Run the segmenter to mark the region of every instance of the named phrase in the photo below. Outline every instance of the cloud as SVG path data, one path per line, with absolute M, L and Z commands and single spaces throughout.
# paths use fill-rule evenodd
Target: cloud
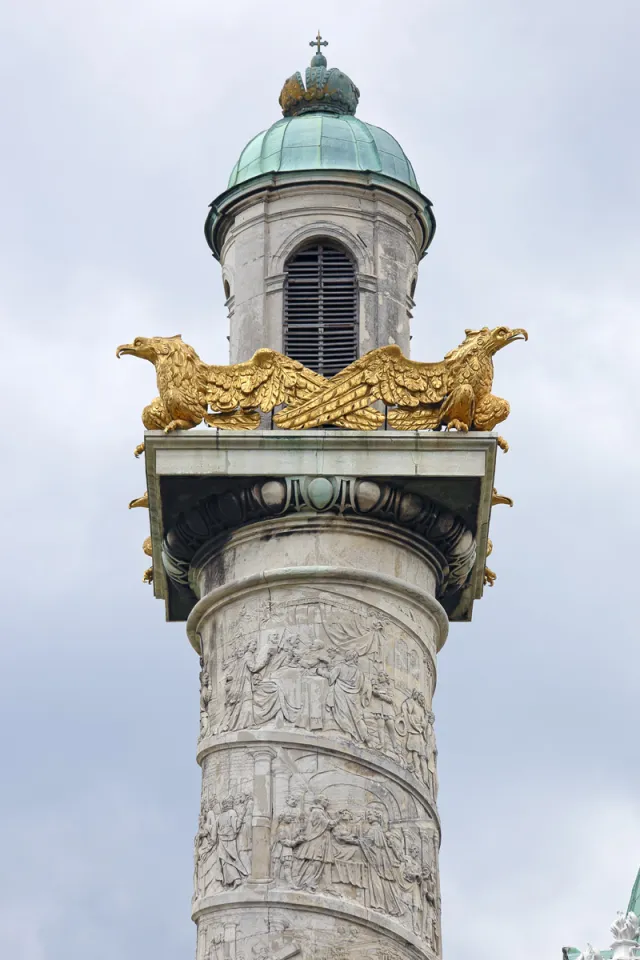
M 452 956 L 463 956 L 471 952 L 506 960 L 516 953 L 525 960 L 560 954 L 561 946 L 585 947 L 588 941 L 607 949 L 611 939 L 609 928 L 618 911 L 626 909 L 637 866 L 637 852 L 640 847 L 640 809 L 632 796 L 620 796 L 591 781 L 580 781 L 554 789 L 532 781 L 528 792 L 501 787 L 496 810 L 490 797 L 476 802 L 464 835 L 447 845 L 454 848 L 444 859 L 449 868 L 444 874 L 443 894 L 449 919 L 444 951 Z M 485 829 L 499 813 L 500 830 Z
M 181 835 L 153 797 L 92 775 L 92 781 L 63 805 L 54 798 L 37 797 L 34 812 L 4 816 L 0 833 L 4 859 L 10 859 L 14 867 L 11 877 L 5 875 L 0 885 L 0 954 L 12 960 L 41 960 L 66 953 L 75 957 L 88 953 L 100 960 L 135 949 L 143 950 L 148 928 L 140 916 L 152 911 L 156 898 L 171 900 L 188 911 L 188 855 L 178 854 L 180 880 L 162 871 L 151 880 L 144 869 L 159 864 L 175 847 L 174 838 Z M 153 916 L 154 932 L 177 952 L 193 949 L 193 933 L 187 924 L 176 923 L 178 909 Z
M 0 798 L 3 868 L 0 955 L 16 960 L 132 959 L 145 952 L 160 960 L 194 948 L 189 909 L 192 836 L 198 813 L 197 769 L 192 760 L 197 720 L 197 657 L 141 581 L 146 517 L 125 505 L 145 488 L 144 466 L 131 455 L 140 438 L 140 410 L 156 393 L 151 366 L 113 356 L 117 344 L 143 333 L 181 334 L 209 361 L 225 362 L 227 325 L 220 275 L 201 234 L 208 203 L 221 191 L 244 143 L 278 117 L 277 96 L 283 79 L 305 65 L 317 23 L 291 16 L 285 4 L 134 1 L 90 4 L 25 0 L 2 11 L 0 107 L 6 148 L 0 195 L 0 321 L 3 350 L 3 640 L 0 650 L 0 745 L 6 789 Z M 440 659 L 436 706 L 441 772 L 443 915 L 447 956 L 552 955 L 567 943 L 605 945 L 614 911 L 625 904 L 638 860 L 638 764 L 631 761 L 639 678 L 635 605 L 638 465 L 635 386 L 638 358 L 638 209 L 637 52 L 640 12 L 632 0 L 608 3 L 542 0 L 534 10 L 502 0 L 411 2 L 351 5 L 328 0 L 321 12 L 330 60 L 349 72 L 363 92 L 359 115 L 390 130 L 404 146 L 438 217 L 437 235 L 421 270 L 411 348 L 416 359 L 436 359 L 458 341 L 465 327 L 497 322 L 529 327 L 531 338 L 496 357 L 495 389 L 513 405 L 504 430 L 513 450 L 499 461 L 497 487 L 517 502 L 491 518 L 497 583 L 476 606 L 473 625 L 455 626 Z

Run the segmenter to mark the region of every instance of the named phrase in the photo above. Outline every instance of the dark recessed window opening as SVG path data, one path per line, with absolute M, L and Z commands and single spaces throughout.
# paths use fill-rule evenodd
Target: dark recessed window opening
M 287 263 L 284 297 L 284 350 L 285 354 L 326 377 L 333 376 L 358 358 L 358 297 L 356 268 L 350 256 L 341 247 L 325 242 L 309 244 L 298 251 Z

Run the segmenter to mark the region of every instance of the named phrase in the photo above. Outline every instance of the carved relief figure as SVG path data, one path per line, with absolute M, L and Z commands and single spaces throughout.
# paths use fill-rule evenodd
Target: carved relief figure
M 279 729 L 291 727 L 327 733 L 384 753 L 423 782 L 435 798 L 437 786 L 435 737 L 429 704 L 435 674 L 428 654 L 420 644 L 416 632 L 389 618 L 379 617 L 377 607 L 324 590 L 309 591 L 308 595 L 262 599 L 232 606 L 221 615 L 218 635 L 225 638 L 218 680 L 219 694 L 214 700 L 206 683 L 202 683 L 201 721 L 203 730 L 227 732 L 273 724 Z M 427 696 L 421 691 L 423 679 L 426 683 Z M 214 720 L 213 704 L 219 708 Z
M 371 689 L 369 681 L 358 665 L 359 654 L 353 650 L 346 654 L 344 661 L 326 670 L 325 674 L 329 683 L 329 691 L 326 702 L 327 709 L 331 712 L 338 727 L 355 740 L 359 740 L 366 744 L 369 742 L 369 734 L 363 715 L 363 708 L 367 706 L 371 699 Z
M 212 697 L 212 687 L 209 672 L 205 667 L 200 673 L 200 726 L 199 739 L 209 735 L 211 731 L 210 724 L 209 708 Z
M 405 700 L 402 709 L 402 715 L 405 723 L 406 733 L 405 747 L 408 754 L 408 765 L 410 770 L 424 782 L 428 783 L 429 775 L 426 738 L 427 734 L 427 713 L 426 704 L 423 694 L 415 688 L 410 697 Z
M 380 749 L 385 749 L 385 734 L 388 736 L 393 753 L 399 753 L 399 747 L 396 735 L 393 690 L 390 676 L 384 671 L 380 671 L 372 685 L 372 713 L 377 722 L 377 730 Z
M 422 936 L 423 918 L 423 890 L 422 886 L 423 870 L 420 860 L 420 848 L 413 843 L 409 848 L 408 853 L 403 856 L 400 876 L 402 888 L 405 892 L 405 900 L 412 922 L 414 932 Z
M 277 880 L 282 880 L 292 884 L 293 842 L 298 833 L 298 819 L 296 814 L 291 808 L 279 814 L 272 852 L 272 876 Z
M 295 888 L 314 890 L 325 877 L 325 873 L 333 862 L 333 848 L 331 830 L 335 823 L 326 812 L 330 802 L 323 796 L 312 799 L 310 812 L 302 833 L 290 841 L 294 851 L 294 859 L 292 867 L 292 881 Z
M 439 910 L 435 877 L 439 832 L 427 802 L 399 780 L 391 781 L 383 772 L 307 746 L 270 748 L 266 759 L 264 749 L 247 751 L 240 744 L 209 753 L 203 762 L 204 794 L 207 799 L 216 787 L 224 791 L 224 800 L 205 800 L 195 841 L 194 889 L 197 900 L 250 883 L 271 881 L 274 890 L 318 892 L 394 917 L 416 936 L 435 942 Z M 253 858 L 252 805 L 255 801 L 262 841 L 271 848 L 268 863 Z M 244 960 L 252 960 L 254 947 L 267 947 L 261 933 L 259 943 L 252 941 L 243 947 Z M 268 814 L 270 829 L 261 820 Z M 274 658 L 287 650 L 275 651 Z
M 375 910 L 379 910 L 394 916 L 401 916 L 402 908 L 396 893 L 396 887 L 398 876 L 397 869 L 401 864 L 396 852 L 391 845 L 383 824 L 382 815 L 379 810 L 372 808 L 366 811 L 366 823 L 360 843 L 367 866 L 366 881 L 366 905 Z
M 247 643 L 245 649 L 237 652 L 234 662 L 229 665 L 225 678 L 225 712 L 221 727 L 221 732 L 253 725 L 253 706 L 252 673 L 262 668 L 256 661 L 257 641 L 253 639 Z
M 435 718 L 433 712 L 426 710 L 425 743 L 427 767 L 427 778 L 425 782 L 433 797 L 437 800 L 438 788 L 438 783 L 436 762 L 438 750 L 437 752 L 434 728 L 434 722 Z
M 342 809 L 337 816 L 337 821 L 332 831 L 333 841 L 333 855 L 332 882 L 363 890 L 367 884 L 365 875 L 366 863 L 361 847 L 357 824 L 354 816 L 349 809 Z
M 215 809 L 216 803 L 214 798 L 207 810 L 201 814 L 195 844 L 194 894 L 196 899 L 206 896 L 215 884 L 219 883 L 227 887 L 236 887 L 246 879 L 250 873 L 248 859 L 251 843 L 250 832 L 246 843 L 242 843 L 246 823 L 250 831 L 250 816 L 247 820 L 247 813 L 251 799 L 248 795 L 241 797 L 226 796 L 223 800 L 218 814 Z
M 202 812 L 199 817 L 198 828 L 194 842 L 194 888 L 193 899 L 198 899 L 206 895 L 206 869 L 208 860 L 213 848 L 210 832 L 206 820 L 206 813 Z
M 299 710 L 287 697 L 284 686 L 279 680 L 269 678 L 263 673 L 278 650 L 277 641 L 271 637 L 262 651 L 258 652 L 258 641 L 253 637 L 232 664 L 225 680 L 225 714 L 221 728 L 222 732 L 263 724 L 281 715 L 289 722 L 294 722 L 297 718 Z M 280 656 L 272 669 L 281 666 L 286 657 Z
M 206 956 L 208 960 L 225 960 L 225 944 L 224 931 L 221 927 L 213 931 L 209 948 Z
M 239 813 L 235 808 L 235 798 L 230 796 L 222 799 L 221 812 L 217 819 L 215 832 L 212 832 L 212 840 L 216 846 L 216 854 L 220 869 L 220 880 L 223 885 L 235 887 L 244 881 L 247 877 L 249 872 L 247 867 L 242 861 L 238 847 L 238 838 L 245 819 L 247 806 L 246 800 L 237 804 L 240 808 Z
M 424 873 L 422 880 L 424 904 L 423 915 L 422 936 L 430 945 L 435 952 L 439 952 L 438 933 L 438 915 L 439 909 L 436 883 L 433 871 L 427 868 Z

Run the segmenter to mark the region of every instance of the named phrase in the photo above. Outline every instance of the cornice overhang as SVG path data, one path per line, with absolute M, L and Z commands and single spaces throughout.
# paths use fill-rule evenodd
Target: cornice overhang
M 353 171 L 290 171 L 263 175 L 244 182 L 223 192 L 211 203 L 204 227 L 205 237 L 215 259 L 220 260 L 224 237 L 230 218 L 235 215 L 238 205 L 263 193 L 268 196 L 276 191 L 286 190 L 295 187 L 328 185 L 362 189 L 369 192 L 380 191 L 405 201 L 413 210 L 421 239 L 419 247 L 422 258 L 432 242 L 436 227 L 431 201 L 424 195 L 403 183 L 381 174 Z
M 335 517 L 340 523 L 385 523 L 429 551 L 439 579 L 439 598 L 451 621 L 470 621 L 474 600 L 482 596 L 496 449 L 496 436 L 485 434 L 365 432 L 343 430 L 222 432 L 196 430 L 179 435 L 150 431 L 145 436 L 146 460 L 153 553 L 153 581 L 155 596 L 165 600 L 167 619 L 185 621 L 196 601 L 190 567 L 210 541 L 227 537 L 247 525 L 291 518 Z

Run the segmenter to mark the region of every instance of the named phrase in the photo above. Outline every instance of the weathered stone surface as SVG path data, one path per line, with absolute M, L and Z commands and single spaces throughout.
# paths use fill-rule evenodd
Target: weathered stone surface
M 188 584 L 196 595 L 201 595 L 202 586 L 196 582 L 200 551 L 212 540 L 217 550 L 217 538 L 232 539 L 236 549 L 256 534 L 251 524 L 269 519 L 271 523 L 259 525 L 259 544 L 252 544 L 247 559 L 250 566 L 264 560 L 287 566 L 289 537 L 292 530 L 302 526 L 307 537 L 306 554 L 308 563 L 321 564 L 342 557 L 346 565 L 361 565 L 371 544 L 364 542 L 367 537 L 379 535 L 381 520 L 384 526 L 384 536 L 394 543 L 399 537 L 405 553 L 426 554 L 438 571 L 436 588 L 438 596 L 461 590 L 466 584 L 475 563 L 476 546 L 473 534 L 463 521 L 449 510 L 396 484 L 361 480 L 351 477 L 289 477 L 238 483 L 233 490 L 203 498 L 180 516 L 167 532 L 163 550 L 164 565 L 168 575 L 177 586 Z M 403 578 L 414 583 L 416 577 L 401 559 L 389 564 L 390 571 L 403 569 Z M 342 533 L 360 532 L 359 541 L 342 542 Z M 358 554 L 351 553 L 358 546 Z
M 391 435 L 334 431 L 229 433 L 192 432 L 178 436 L 146 434 L 146 459 L 156 590 L 187 622 L 188 637 L 201 658 L 198 760 L 202 768 L 202 799 L 194 852 L 193 916 L 197 926 L 197 960 L 290 960 L 435 960 L 441 956 L 437 755 L 432 704 L 437 675 L 436 657 L 447 636 L 448 619 L 478 594 L 493 484 L 495 439 L 489 436 Z M 452 588 L 462 603 L 445 609 Z
M 274 522 L 293 512 L 306 520 L 310 537 L 313 515 L 334 517 L 333 530 L 336 535 L 346 518 L 358 519 L 363 538 L 368 521 L 387 522 L 389 535 L 403 532 L 419 538 L 413 546 L 428 555 L 438 581 L 437 592 L 452 620 L 470 620 L 473 600 L 481 596 L 496 449 L 495 438 L 487 434 L 464 435 L 432 433 L 368 433 L 344 430 L 224 432 L 194 430 L 179 436 L 152 432 L 146 433 L 146 460 L 153 548 L 155 596 L 166 598 L 168 619 L 185 619 L 195 600 L 188 572 L 197 551 L 216 536 L 241 537 L 234 529 L 270 517 Z M 331 497 L 324 506 L 318 506 L 321 490 L 325 498 L 331 486 Z M 320 550 L 308 562 L 323 564 Z M 278 542 L 286 554 L 286 535 L 279 536 Z M 343 559 L 347 566 L 356 562 L 346 552 Z M 264 543 L 256 549 L 271 549 Z
M 336 532 L 328 515 L 315 515 L 311 535 L 302 515 L 296 514 L 239 528 L 238 535 L 209 542 L 192 564 L 192 582 L 200 598 L 188 621 L 189 635 L 202 657 L 199 761 L 202 766 L 202 805 L 195 845 L 194 917 L 198 925 L 198 957 L 301 956 L 301 960 L 362 957 L 377 949 L 379 957 L 420 958 L 439 956 L 440 947 L 436 749 L 431 705 L 436 679 L 436 653 L 445 640 L 448 621 L 434 594 L 440 573 L 428 553 L 416 551 L 408 535 L 394 536 L 392 523 L 379 521 L 363 532 L 356 517 L 343 518 Z M 286 493 L 286 485 L 274 479 L 267 490 L 277 504 Z M 330 489 L 309 483 L 305 495 L 326 498 Z M 375 482 L 362 490 L 369 504 L 375 500 Z M 413 501 L 406 506 L 410 518 L 420 507 Z
M 310 182 L 308 175 L 273 177 L 283 188 L 274 190 L 272 182 L 242 198 L 228 211 L 221 260 L 230 325 L 230 359 L 232 364 L 249 358 L 261 346 L 282 351 L 283 297 L 286 259 L 304 242 L 332 239 L 348 249 L 358 267 L 360 355 L 376 347 L 396 342 L 407 356 L 410 349 L 410 313 L 424 237 L 412 201 L 412 191 L 399 185 L 372 190 L 369 176 L 355 174 L 333 177 L 334 182 Z

